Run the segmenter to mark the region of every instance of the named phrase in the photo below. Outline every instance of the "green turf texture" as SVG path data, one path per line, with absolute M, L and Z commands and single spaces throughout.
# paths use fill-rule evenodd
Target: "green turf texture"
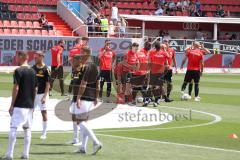
M 49 133 L 46 142 L 39 139 L 40 134 L 33 133 L 30 159 L 63 159 L 118 160 L 128 159 L 135 160 L 159 160 L 157 159 L 179 160 L 240 160 L 240 140 L 227 138 L 229 134 L 234 133 L 240 135 L 240 83 L 239 85 L 240 75 L 232 74 L 206 74 L 201 78 L 200 90 L 201 102 L 197 103 L 193 101 L 180 101 L 179 92 L 183 78 L 183 74 L 174 75 L 174 88 L 172 98 L 176 100 L 171 104 L 163 103 L 158 107 L 161 111 L 170 113 L 179 114 L 188 113 L 189 110 L 197 110 L 215 114 L 221 116 L 222 121 L 216 124 L 206 126 L 183 128 L 187 126 L 207 123 L 213 120 L 211 116 L 193 112 L 191 121 L 187 120 L 174 121 L 166 124 L 157 126 L 123 129 L 107 129 L 95 130 L 104 146 L 102 151 L 98 155 L 94 156 L 88 155 L 83 156 L 73 153 L 77 148 L 70 145 L 66 145 L 65 142 L 72 139 L 72 133 Z M 0 74 L 0 96 L 7 97 L 11 96 L 12 78 L 12 74 Z M 177 143 L 226 149 L 226 151 L 199 148 L 160 143 L 158 143 L 164 141 Z M 0 133 L 0 157 L 6 151 L 7 143 L 7 133 Z M 21 155 L 23 141 L 20 137 L 17 142 L 14 156 L 17 158 Z M 124 137 L 130 137 L 140 139 L 152 140 L 155 142 L 144 141 L 133 139 L 109 137 L 108 135 Z M 58 93 L 54 92 L 54 98 L 62 98 Z M 92 151 L 90 142 L 88 153 Z M 179 109 L 168 108 L 162 106 L 175 107 Z M 228 151 L 228 149 L 239 151 L 239 152 Z M 174 127 L 184 127 L 175 129 Z M 189 109 L 187 110 L 180 110 L 182 109 Z

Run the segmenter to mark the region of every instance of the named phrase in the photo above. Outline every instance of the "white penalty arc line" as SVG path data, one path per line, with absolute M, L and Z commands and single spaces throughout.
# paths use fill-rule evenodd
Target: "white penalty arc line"
M 187 147 L 193 148 L 204 149 L 213 150 L 220 151 L 229 152 L 240 153 L 240 151 L 238 150 L 227 149 L 212 147 L 202 146 L 198 145 L 194 145 L 188 144 L 178 143 L 163 141 L 152 140 L 144 139 L 135 138 L 129 137 L 118 136 L 110 135 L 102 134 L 98 134 L 96 135 L 107 137 L 113 138 L 124 139 L 139 141 L 145 142 L 156 143 L 164 144 L 173 145 Z
M 194 110 L 191 111 L 195 112 L 200 113 L 211 116 L 212 117 L 214 117 L 214 120 L 209 122 L 200 124 L 193 125 L 181 126 L 177 127 L 173 127 L 161 128 L 163 127 L 155 128 L 140 128 L 130 129 L 132 128 L 126 129 L 116 129 L 110 130 L 96 131 L 97 133 L 114 132 L 123 132 L 140 131 L 147 131 L 162 130 L 177 129 L 190 128 L 206 126 L 215 124 L 221 121 L 222 120 L 221 116 L 206 112 L 202 111 Z M 183 110 L 188 110 L 190 109 L 184 108 L 171 107 L 165 106 L 160 106 L 163 108 L 169 108 Z

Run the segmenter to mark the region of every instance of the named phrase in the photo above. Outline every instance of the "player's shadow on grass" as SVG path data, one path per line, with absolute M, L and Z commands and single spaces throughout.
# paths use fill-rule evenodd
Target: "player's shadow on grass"
M 69 155 L 74 153 L 68 152 L 32 152 L 29 154 L 36 155 Z
M 51 144 L 45 143 L 47 144 L 41 143 L 42 144 L 39 143 L 37 144 L 33 144 L 33 145 L 46 146 L 50 146 L 48 147 L 55 146 L 70 146 L 67 144 Z

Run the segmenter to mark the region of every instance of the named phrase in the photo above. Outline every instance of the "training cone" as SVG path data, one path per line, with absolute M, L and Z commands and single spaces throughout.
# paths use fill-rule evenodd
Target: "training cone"
M 230 134 L 229 137 L 229 138 L 234 139 L 238 139 L 238 136 L 237 135 L 233 133 L 234 134 Z

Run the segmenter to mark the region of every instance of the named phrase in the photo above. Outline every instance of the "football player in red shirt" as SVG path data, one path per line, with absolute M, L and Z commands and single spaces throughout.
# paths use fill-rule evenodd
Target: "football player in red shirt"
M 115 51 L 114 53 L 110 47 L 110 43 L 111 44 L 110 40 L 106 40 L 105 43 L 104 47 L 102 49 L 101 48 L 99 53 L 100 71 L 100 97 L 102 97 L 104 83 L 106 80 L 107 84 L 107 97 L 110 97 L 111 92 L 112 74 L 112 65 L 115 61 L 116 57 Z
M 132 90 L 132 95 L 133 103 L 132 101 L 131 105 L 136 105 L 136 101 L 135 100 L 138 92 L 139 90 L 142 94 L 144 99 L 144 103 L 147 98 L 147 86 L 148 82 L 149 66 L 149 50 L 151 49 L 151 45 L 149 42 L 145 42 L 144 46 L 145 47 L 141 49 L 140 52 L 137 53 L 137 58 L 139 62 L 139 69 L 133 73 L 131 80 Z
M 186 53 L 181 65 L 181 69 L 183 69 L 183 67 L 187 60 L 188 60 L 187 71 L 185 77 L 184 82 L 182 86 L 182 92 L 184 95 L 184 92 L 188 83 L 191 83 L 192 79 L 194 81 L 195 99 L 195 101 L 200 101 L 199 92 L 199 87 L 200 77 L 202 76 L 204 64 L 204 59 L 203 59 L 205 54 L 209 54 L 210 52 L 210 51 L 202 46 L 199 42 L 195 41 L 193 44 L 193 47 L 190 48 L 186 50 Z M 202 47 L 204 48 L 201 48 Z
M 61 91 L 61 95 L 64 96 L 65 96 L 64 92 L 64 88 L 63 71 L 63 65 L 62 56 L 64 49 L 65 42 L 64 40 L 60 40 L 57 45 L 53 46 L 51 50 L 52 57 L 51 72 L 51 83 L 50 92 L 52 89 L 54 81 L 56 78 L 60 80 L 59 81 Z
M 133 73 L 139 69 L 139 62 L 137 57 L 137 53 L 139 48 L 139 44 L 138 43 L 134 43 L 130 46 L 130 50 L 124 55 L 122 63 L 123 67 L 123 73 L 121 78 L 121 82 L 123 85 L 123 91 L 125 94 L 125 102 L 129 102 L 130 97 L 131 93 L 131 88 L 130 81 Z
M 166 49 L 168 53 L 168 65 L 169 65 L 165 72 L 165 76 L 164 77 L 167 88 L 166 87 L 167 94 L 168 99 L 169 97 L 173 87 L 172 85 L 172 81 L 173 67 L 175 68 L 176 73 L 177 75 L 177 66 L 175 54 L 175 50 L 169 46 L 169 44 L 168 40 L 165 40 L 163 41 L 164 43 L 167 47 Z
M 155 45 L 155 49 L 151 51 L 150 52 L 149 58 L 150 60 L 150 73 L 151 71 L 150 78 L 150 84 L 152 88 L 152 91 L 154 95 L 155 99 L 154 106 L 157 107 L 160 103 L 160 99 L 161 95 L 165 95 L 164 97 L 166 102 L 169 101 L 169 100 L 165 94 L 164 91 L 163 87 L 164 77 L 164 73 L 165 69 L 168 64 L 167 57 L 168 59 L 168 55 L 166 51 L 166 45 L 164 44 L 160 44 L 160 42 L 156 42 Z M 147 104 L 146 104 L 143 106 L 147 106 Z

